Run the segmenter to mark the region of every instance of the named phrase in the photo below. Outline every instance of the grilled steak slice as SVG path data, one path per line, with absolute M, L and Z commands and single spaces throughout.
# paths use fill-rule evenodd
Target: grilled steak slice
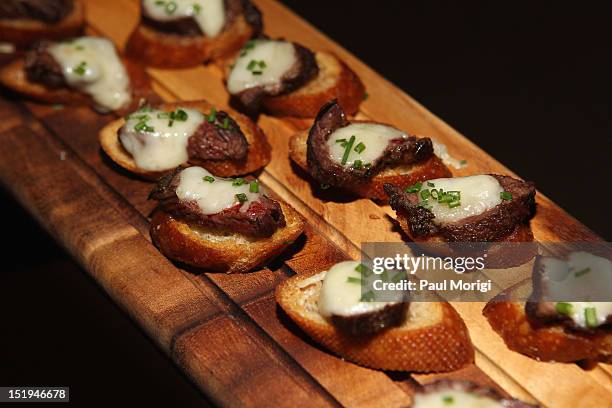
M 28 80 L 42 84 L 50 88 L 63 88 L 67 86 L 63 73 L 62 68 L 59 64 L 48 51 L 51 42 L 47 41 L 41 41 L 32 48 L 25 56 L 25 69 Z
M 188 139 L 188 157 L 203 160 L 241 160 L 246 158 L 249 146 L 245 137 L 238 124 L 224 111 L 218 111 L 213 122 L 206 120 L 201 124 L 193 135 Z
M 409 302 L 399 302 L 390 304 L 379 310 L 348 316 L 331 315 L 331 320 L 334 325 L 343 332 L 355 336 L 362 336 L 373 335 L 389 328 L 401 325 L 405 320 L 405 315 L 406 311 L 409 306 Z
M 183 169 L 179 168 L 161 179 L 149 195 L 149 199 L 158 200 L 160 209 L 180 219 L 197 224 L 204 227 L 216 229 L 221 232 L 238 233 L 253 237 L 270 237 L 277 229 L 286 226 L 285 218 L 279 203 L 263 195 L 256 201 L 251 202 L 246 211 L 241 211 L 242 204 L 237 204 L 216 214 L 203 214 L 195 202 L 180 201 L 175 192 L 179 182 L 179 173 Z
M 427 209 L 418 206 L 419 200 L 417 193 L 408 193 L 391 184 L 384 184 L 385 193 L 390 197 L 389 204 L 397 213 L 398 217 L 404 217 L 410 230 L 408 235 L 419 238 L 426 238 L 433 235 L 440 235 L 446 242 L 492 242 L 501 240 L 513 232 L 518 225 L 525 222 L 532 216 L 535 204 L 535 187 L 533 183 L 521 181 L 508 176 L 490 175 L 496 178 L 504 190 L 512 195 L 512 200 L 504 200 L 496 206 L 478 215 L 467 217 L 457 222 L 442 224 L 436 223 L 433 213 Z
M 74 5 L 72 0 L 2 0 L 0 3 L 0 19 L 33 19 L 49 23 L 56 23 L 72 11 Z
M 315 59 L 314 53 L 308 49 L 296 43 L 293 43 L 297 56 L 296 61 L 292 68 L 285 73 L 279 82 L 272 85 L 254 87 L 243 91 L 235 95 L 239 103 L 249 112 L 256 112 L 260 109 L 263 98 L 267 96 L 277 96 L 283 94 L 289 93 L 303 85 L 318 74 L 319 69 Z
M 321 108 L 310 130 L 307 142 L 307 161 L 310 174 L 318 181 L 323 184 L 333 186 L 339 186 L 367 181 L 369 179 L 386 167 L 390 166 L 415 163 L 429 158 L 433 153 L 433 144 L 429 138 L 418 138 L 414 136 L 403 138 L 392 139 L 381 156 L 368 167 L 362 167 L 358 168 L 343 166 L 332 159 L 327 142 L 333 132 L 349 124 L 342 109 L 337 100 L 332 100 Z

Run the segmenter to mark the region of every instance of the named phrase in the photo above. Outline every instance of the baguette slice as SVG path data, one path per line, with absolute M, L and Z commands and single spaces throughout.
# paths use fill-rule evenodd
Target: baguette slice
M 47 103 L 73 105 L 94 105 L 92 98 L 87 94 L 71 88 L 65 88 L 53 89 L 39 83 L 29 81 L 25 69 L 25 60 L 21 58 L 13 61 L 0 69 L 0 84 L 11 90 L 31 99 L 38 101 Z M 122 59 L 122 60 L 129 76 L 132 90 L 132 101 L 129 107 L 122 108 L 115 113 L 122 115 L 137 108 L 142 100 L 154 100 L 159 98 L 153 92 L 151 87 L 150 78 L 142 66 L 128 59 Z
M 412 302 L 409 306 L 405 323 L 372 336 L 359 337 L 345 334 L 337 329 L 318 313 L 317 302 L 325 273 L 294 276 L 280 284 L 276 290 L 276 300 L 282 308 L 302 330 L 316 341 L 341 357 L 359 364 L 376 369 L 427 372 L 441 372 L 454 371 L 474 361 L 474 350 L 466 326 L 456 311 L 447 302 Z
M 126 47 L 126 55 L 143 62 L 147 65 L 160 68 L 185 68 L 197 66 L 209 60 L 225 58 L 235 53 L 255 34 L 255 30 L 247 21 L 244 15 L 240 14 L 229 27 L 216 37 L 212 38 L 201 36 L 189 36 L 170 34 L 153 29 L 143 24 L 139 24 L 129 38 Z
M 597 362 L 612 363 L 612 331 L 608 328 L 597 329 L 591 333 L 586 333 L 568 330 L 558 324 L 547 324 L 537 325 L 529 321 L 525 312 L 525 302 L 508 301 L 508 294 L 501 294 L 487 303 L 483 311 L 484 315 L 493 329 L 502 337 L 508 348 L 532 358 L 543 361 L 553 361 L 566 363 L 575 362 Z
M 189 161 L 193 164 L 200 165 L 218 177 L 228 177 L 248 174 L 257 171 L 269 163 L 271 156 L 271 148 L 262 130 L 252 121 L 244 115 L 231 111 L 230 114 L 239 125 L 247 140 L 249 147 L 247 158 L 243 161 L 224 160 L 216 161 Z M 116 163 L 123 168 L 148 180 L 155 180 L 170 171 L 149 171 L 138 168 L 130 153 L 125 150 L 120 141 L 118 131 L 125 123 L 125 119 L 121 118 L 106 125 L 99 133 L 99 141 L 104 152 Z M 194 108 L 208 115 L 213 106 L 206 101 L 171 102 L 162 104 L 159 108 L 170 112 L 179 107 Z
M 301 215 L 288 204 L 278 199 L 286 221 L 286 226 L 277 230 L 271 237 L 255 239 L 239 234 L 225 234 L 179 220 L 161 211 L 157 211 L 154 215 L 150 225 L 150 233 L 154 243 L 164 255 L 171 259 L 209 271 L 214 271 L 230 273 L 244 273 L 263 265 L 280 254 L 302 234 L 305 222 Z
M 54 24 L 51 24 L 33 19 L 0 19 L 0 38 L 3 42 L 7 42 L 13 44 L 19 49 L 23 49 L 36 41 L 41 39 L 56 40 L 68 38 L 80 35 L 83 30 L 85 22 L 84 4 L 82 0 L 75 0 L 73 10 L 60 21 Z
M 263 105 L 267 111 L 276 116 L 287 116 L 303 118 L 312 118 L 316 116 L 322 106 L 330 100 L 337 99 L 339 103 L 347 114 L 352 115 L 356 113 L 365 95 L 365 87 L 357 75 L 343 62 L 334 55 L 327 52 L 316 52 L 315 57 L 319 70 L 318 74 L 304 85 L 289 93 L 277 96 L 264 98 Z
M 345 189 L 351 191 L 360 196 L 374 199 L 387 202 L 388 198 L 383 189 L 384 184 L 389 183 L 397 185 L 404 188 L 414 184 L 418 181 L 453 176 L 442 160 L 433 154 L 431 157 L 425 161 L 409 165 L 403 165 L 385 168 L 366 182 L 358 184 L 342 187 Z M 307 154 L 307 142 L 309 130 L 307 129 L 294 134 L 290 139 L 289 144 L 289 153 L 291 158 L 299 167 L 308 173 Z M 354 124 L 360 121 L 353 121 Z

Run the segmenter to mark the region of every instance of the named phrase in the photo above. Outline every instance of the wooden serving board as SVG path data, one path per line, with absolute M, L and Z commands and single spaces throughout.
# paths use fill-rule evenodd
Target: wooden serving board
M 454 303 L 466 322 L 477 351 L 476 364 L 447 375 L 423 375 L 381 372 L 354 365 L 330 354 L 306 338 L 277 307 L 274 300 L 274 287 L 292 274 L 320 270 L 340 260 L 359 257 L 359 247 L 362 241 L 401 241 L 401 237 L 391 221 L 392 211 L 365 198 L 347 202 L 332 201 L 294 171 L 288 158 L 288 137 L 308 122 L 262 116 L 259 121 L 273 147 L 273 160 L 259 178 L 276 194 L 291 204 L 309 221 L 306 233 L 283 257 L 265 269 L 242 275 L 211 274 L 181 268 L 164 258 L 149 241 L 148 218 L 154 204 L 145 200 L 152 185 L 125 173 L 101 153 L 97 140 L 97 130 L 114 118 L 97 114 L 86 108 L 61 108 L 25 103 L 6 96 L 0 100 L 0 181 L 164 350 L 183 369 L 212 401 L 225 406 L 406 406 L 418 385 L 442 377 L 467 379 L 498 388 L 502 393 L 550 407 L 612 407 L 612 368 L 602 364 L 587 372 L 575 365 L 540 363 L 508 350 L 481 315 L 483 303 Z M 317 50 L 334 51 L 362 77 L 369 95 L 357 116 L 389 123 L 412 133 L 429 136 L 446 145 L 453 156 L 468 160 L 468 168 L 453 172 L 458 175 L 494 172 L 504 174 L 513 173 L 357 59 L 279 3 L 272 0 L 256 0 L 264 15 L 266 33 L 273 37 L 285 37 Z M 205 99 L 222 108 L 228 104 L 220 67 L 212 65 L 186 70 L 149 70 L 157 93 L 165 100 Z M 88 31 L 110 37 L 121 48 L 139 18 L 137 0 L 88 0 L 87 9 Z M 538 211 L 532 225 L 537 240 L 596 240 L 600 238 L 538 192 Z

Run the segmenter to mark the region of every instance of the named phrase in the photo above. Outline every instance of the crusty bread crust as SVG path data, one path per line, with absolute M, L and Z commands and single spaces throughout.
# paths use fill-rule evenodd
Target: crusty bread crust
M 53 103 L 71 105 L 94 105 L 92 98 L 87 94 L 71 88 L 63 88 L 53 89 L 39 83 L 29 81 L 25 69 L 25 62 L 23 58 L 18 58 L 0 69 L 0 84 L 13 91 L 34 100 L 47 103 Z M 130 83 L 132 90 L 132 101 L 130 106 L 120 109 L 116 113 L 123 114 L 136 108 L 142 100 L 146 100 L 151 99 L 153 92 L 151 86 L 150 79 L 143 67 L 128 59 L 122 59 L 124 65 L 130 78 Z
M 316 52 L 315 57 L 319 70 L 318 74 L 307 83 L 290 93 L 277 96 L 264 98 L 263 105 L 267 111 L 276 116 L 287 116 L 305 118 L 314 118 L 323 104 L 333 99 L 337 99 L 344 111 L 350 115 L 355 114 L 364 98 L 365 92 L 364 85 L 356 74 L 343 62 L 334 55 L 327 52 Z
M 245 136 L 249 145 L 248 154 L 246 160 L 238 161 L 233 160 L 205 161 L 189 161 L 193 164 L 202 166 L 216 176 L 221 177 L 230 177 L 252 173 L 262 168 L 269 163 L 271 156 L 271 148 L 262 130 L 246 116 L 232 111 L 231 116 L 237 122 Z M 103 127 L 99 134 L 99 139 L 102 149 L 112 160 L 125 169 L 148 180 L 156 180 L 169 171 L 149 171 L 138 168 L 133 158 L 120 143 L 118 131 L 125 123 L 125 119 L 121 118 Z M 181 107 L 196 109 L 206 114 L 210 113 L 212 105 L 206 101 L 190 101 L 165 103 L 158 106 L 161 110 L 171 111 Z
M 612 363 L 612 333 L 609 329 L 603 330 L 597 330 L 590 334 L 567 330 L 559 325 L 547 325 L 537 326 L 529 321 L 525 312 L 525 303 L 508 301 L 507 296 L 501 295 L 489 302 L 483 310 L 483 314 L 488 320 L 493 329 L 501 336 L 508 347 L 512 350 L 538 360 L 562 362 L 566 363 L 583 361 Z
M 372 336 L 351 336 L 338 330 L 318 313 L 317 302 L 324 274 L 313 273 L 294 276 L 280 284 L 276 290 L 276 300 L 282 308 L 302 330 L 316 341 L 341 357 L 365 366 L 378 369 L 425 372 L 446 372 L 456 370 L 474 361 L 474 351 L 466 326 L 456 311 L 447 302 L 413 302 L 409 306 L 405 323 Z
M 302 234 L 305 224 L 303 217 L 289 205 L 281 200 L 279 200 L 286 222 L 286 226 L 277 230 L 271 237 L 255 239 L 239 234 L 224 234 L 181 221 L 161 211 L 157 211 L 154 215 L 150 225 L 150 233 L 154 243 L 164 255 L 171 259 L 210 271 L 233 273 L 244 273 L 263 265 L 267 262 L 280 254 Z
M 360 196 L 374 199 L 383 202 L 388 201 L 388 197 L 385 193 L 383 187 L 385 183 L 391 183 L 404 188 L 414 184 L 418 181 L 422 181 L 430 179 L 452 176 L 451 172 L 437 156 L 433 155 L 432 157 L 422 162 L 411 165 L 401 165 L 385 169 L 366 182 L 342 187 L 345 189 L 351 191 Z M 303 130 L 293 135 L 289 141 L 289 153 L 291 158 L 299 167 L 308 172 L 307 155 L 307 142 L 309 130 Z
M 0 40 L 14 44 L 18 49 L 22 49 L 36 41 L 41 39 L 54 40 L 68 38 L 80 35 L 83 29 L 85 23 L 84 16 L 84 4 L 82 0 L 75 0 L 73 10 L 55 25 L 32 19 L 0 19 Z
M 187 36 L 164 33 L 151 28 L 141 23 L 135 29 L 128 40 L 126 47 L 126 55 L 143 62 L 147 65 L 162 68 L 182 68 L 193 67 L 210 60 L 224 58 L 231 55 L 240 49 L 255 33 L 254 29 L 241 13 L 232 23 L 229 27 L 216 37 L 212 38 L 201 36 Z

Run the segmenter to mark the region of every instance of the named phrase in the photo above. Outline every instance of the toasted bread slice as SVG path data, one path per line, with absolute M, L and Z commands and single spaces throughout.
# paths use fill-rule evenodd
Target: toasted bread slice
M 225 234 L 176 219 L 164 212 L 158 210 L 154 215 L 150 225 L 150 233 L 153 241 L 162 253 L 169 258 L 187 264 L 210 271 L 214 271 L 230 273 L 244 273 L 263 265 L 268 261 L 280 254 L 302 234 L 305 222 L 302 216 L 289 205 L 281 200 L 277 200 L 281 206 L 286 222 L 286 226 L 277 230 L 271 237 L 256 239 L 239 234 Z
M 490 301 L 483 310 L 483 314 L 488 320 L 493 329 L 501 336 L 508 347 L 512 350 L 541 361 L 552 361 L 568 363 L 573 362 L 597 362 L 612 363 L 612 330 L 605 328 L 595 330 L 591 333 L 587 333 L 569 330 L 558 324 L 548 324 L 536 325 L 528 320 L 525 310 L 525 302 L 509 301 L 507 294 L 502 294 Z
M 220 34 L 213 38 L 202 36 L 189 36 L 170 34 L 158 31 L 143 24 L 139 24 L 129 38 L 126 47 L 126 55 L 143 62 L 147 65 L 160 68 L 185 68 L 197 66 L 210 60 L 228 57 L 237 51 L 255 34 L 255 30 L 247 21 L 242 13 Z
M 365 95 L 365 87 L 357 75 L 343 62 L 334 55 L 327 52 L 316 52 L 315 57 L 319 70 L 318 74 L 304 85 L 289 93 L 277 96 L 264 98 L 263 105 L 268 112 L 277 116 L 288 116 L 304 118 L 312 118 L 316 116 L 321 106 L 330 100 L 337 99 L 339 103 L 347 114 L 352 115 L 356 113 Z
M 75 0 L 72 11 L 57 23 L 51 24 L 32 19 L 0 19 L 0 38 L 3 42 L 7 42 L 13 44 L 19 49 L 23 49 L 34 42 L 41 39 L 56 40 L 78 36 L 83 30 L 85 22 L 84 4 L 82 0 Z
M 18 58 L 0 69 L 0 84 L 11 90 L 31 99 L 42 102 L 72 105 L 94 105 L 92 98 L 87 94 L 71 88 L 65 88 L 53 89 L 39 83 L 29 81 L 25 69 L 25 62 L 23 58 Z M 148 100 L 157 98 L 153 93 L 151 86 L 150 79 L 143 67 L 128 59 L 122 59 L 130 79 L 132 91 L 132 101 L 130 106 L 123 108 L 115 113 L 124 114 L 136 108 L 142 100 Z
M 452 177 L 451 173 L 441 159 L 434 155 L 427 160 L 411 165 L 403 165 L 387 168 L 378 173 L 367 182 L 343 187 L 347 190 L 351 191 L 360 196 L 374 199 L 387 202 L 388 198 L 384 191 L 383 187 L 385 183 L 392 183 L 404 188 L 414 184 L 418 181 L 444 177 Z M 307 142 L 309 129 L 298 132 L 289 139 L 289 153 L 291 158 L 299 167 L 308 172 L 307 155 Z
M 192 161 L 192 164 L 201 165 L 217 177 L 229 177 L 243 175 L 255 172 L 269 163 L 271 156 L 271 148 L 262 130 L 252 121 L 247 117 L 233 111 L 229 113 L 239 125 L 249 145 L 248 154 L 246 160 L 236 161 L 232 160 L 206 161 Z M 112 160 L 125 169 L 146 179 L 155 180 L 171 170 L 161 172 L 149 171 L 138 168 L 131 155 L 123 147 L 119 139 L 119 130 L 125 123 L 125 119 L 121 118 L 106 125 L 99 133 L 99 139 L 102 149 Z M 196 109 L 208 115 L 213 107 L 209 102 L 202 101 L 192 101 L 165 103 L 158 106 L 161 110 L 171 111 L 181 107 Z
M 458 369 L 474 361 L 474 350 L 466 326 L 456 311 L 446 302 L 411 302 L 404 323 L 400 326 L 392 328 L 372 336 L 351 336 L 340 331 L 327 320 L 318 313 L 317 302 L 325 273 L 296 275 L 280 284 L 276 290 L 276 300 L 282 308 L 302 330 L 316 341 L 341 357 L 365 366 L 378 369 L 426 372 L 446 372 Z

